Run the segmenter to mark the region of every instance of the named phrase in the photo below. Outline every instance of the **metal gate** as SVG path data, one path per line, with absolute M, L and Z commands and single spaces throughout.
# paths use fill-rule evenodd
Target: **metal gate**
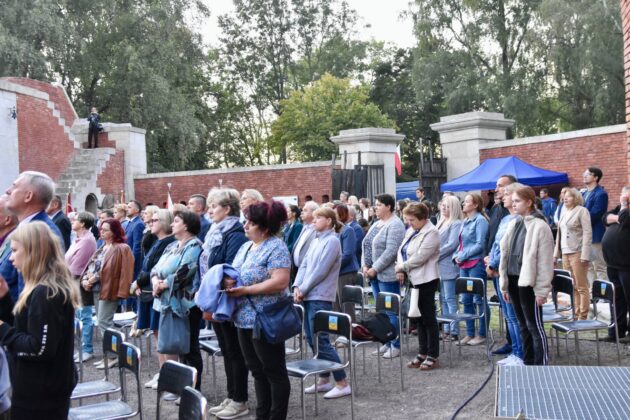
M 335 168 L 335 160 L 333 157 L 332 184 L 332 200 L 338 200 L 341 191 L 345 191 L 359 198 L 367 198 L 373 203 L 376 196 L 385 192 L 384 169 L 384 165 L 364 165 L 360 164 L 360 151 L 359 154 L 359 164 L 355 165 L 353 169 L 339 169 Z M 344 156 L 344 160 L 348 157 Z

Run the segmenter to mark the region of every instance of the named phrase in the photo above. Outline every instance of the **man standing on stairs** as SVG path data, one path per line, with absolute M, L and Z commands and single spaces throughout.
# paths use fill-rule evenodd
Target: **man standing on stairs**
M 94 139 L 94 148 L 98 148 L 98 136 L 101 128 L 100 119 L 100 115 L 99 115 L 96 107 L 92 107 L 91 112 L 87 119 L 89 124 L 88 135 L 88 148 L 92 148 L 92 139 Z
M 54 195 L 52 200 L 48 206 L 46 211 L 49 216 L 58 228 L 63 238 L 64 253 L 69 249 L 70 245 L 70 241 L 72 228 L 71 223 L 67 216 L 63 212 L 61 207 L 62 203 L 61 197 L 58 195 Z

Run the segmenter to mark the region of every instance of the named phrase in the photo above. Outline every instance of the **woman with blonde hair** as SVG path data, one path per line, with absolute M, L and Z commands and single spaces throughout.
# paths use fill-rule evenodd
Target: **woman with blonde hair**
M 66 264 L 59 241 L 47 225 L 41 222 L 32 222 L 20 225 L 11 236 L 11 262 L 24 278 L 24 288 L 13 310 L 15 317 L 14 327 L 0 321 L 0 343 L 6 347 L 9 359 L 12 388 L 11 419 L 67 419 L 71 394 L 77 382 L 77 374 L 73 359 L 74 313 L 79 304 L 79 290 Z
M 574 297 L 576 309 L 576 316 L 578 320 L 586 320 L 588 316 L 590 301 L 588 280 L 587 275 L 591 252 L 592 234 L 591 220 L 589 211 L 583 206 L 584 202 L 581 194 L 574 188 L 569 188 L 564 192 L 563 202 L 565 210 L 558 224 L 558 232 L 556 236 L 554 258 L 562 258 L 562 266 L 570 272 L 575 281 Z
M 439 231 L 440 243 L 439 267 L 440 287 L 440 302 L 443 316 L 457 312 L 457 305 L 455 291 L 455 281 L 459 274 L 459 269 L 452 259 L 453 253 L 457 250 L 459 233 L 462 223 L 463 215 L 461 205 L 459 199 L 454 196 L 445 196 L 440 203 L 440 209 L 441 217 L 436 227 Z M 456 323 L 452 331 L 449 324 L 445 322 L 443 340 L 458 340 L 458 327 Z

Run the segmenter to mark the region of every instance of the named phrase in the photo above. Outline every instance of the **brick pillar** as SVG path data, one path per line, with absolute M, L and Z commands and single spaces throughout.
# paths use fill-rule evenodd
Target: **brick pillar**
M 628 180 L 630 183 L 630 0 L 620 0 L 621 14 L 623 30 L 624 44 L 625 93 L 626 101 L 626 114 L 627 136 L 627 148 L 628 172 Z

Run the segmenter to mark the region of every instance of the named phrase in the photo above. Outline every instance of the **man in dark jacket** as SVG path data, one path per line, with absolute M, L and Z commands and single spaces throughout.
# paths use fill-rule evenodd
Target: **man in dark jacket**
M 615 285 L 615 305 L 617 316 L 616 322 L 620 338 L 625 342 L 630 341 L 630 325 L 627 320 L 630 311 L 630 214 L 628 209 L 629 203 L 629 187 L 624 187 L 621 194 L 619 205 L 604 216 L 603 221 L 607 227 L 601 242 L 603 255 L 607 268 L 608 279 Z M 609 330 L 608 340 L 615 342 L 615 332 L 613 328 Z
M 71 231 L 72 231 L 71 223 L 67 216 L 63 212 L 61 207 L 62 203 L 61 197 L 58 195 L 54 195 L 52 200 L 48 206 L 46 211 L 49 216 L 58 228 L 61 233 L 63 240 L 64 252 L 68 250 L 70 246 Z
M 607 279 L 606 266 L 602 253 L 602 247 L 601 242 L 605 231 L 605 227 L 602 219 L 608 208 L 608 194 L 599 184 L 603 175 L 602 169 L 595 167 L 589 167 L 583 174 L 583 180 L 586 188 L 583 192 L 584 206 L 589 212 L 591 216 L 592 233 L 591 262 L 588 274 L 590 283 L 595 279 Z
M 100 116 L 96 107 L 92 107 L 91 112 L 87 119 L 89 124 L 88 129 L 88 148 L 92 148 L 92 143 L 94 148 L 98 148 L 98 136 L 101 129 Z

